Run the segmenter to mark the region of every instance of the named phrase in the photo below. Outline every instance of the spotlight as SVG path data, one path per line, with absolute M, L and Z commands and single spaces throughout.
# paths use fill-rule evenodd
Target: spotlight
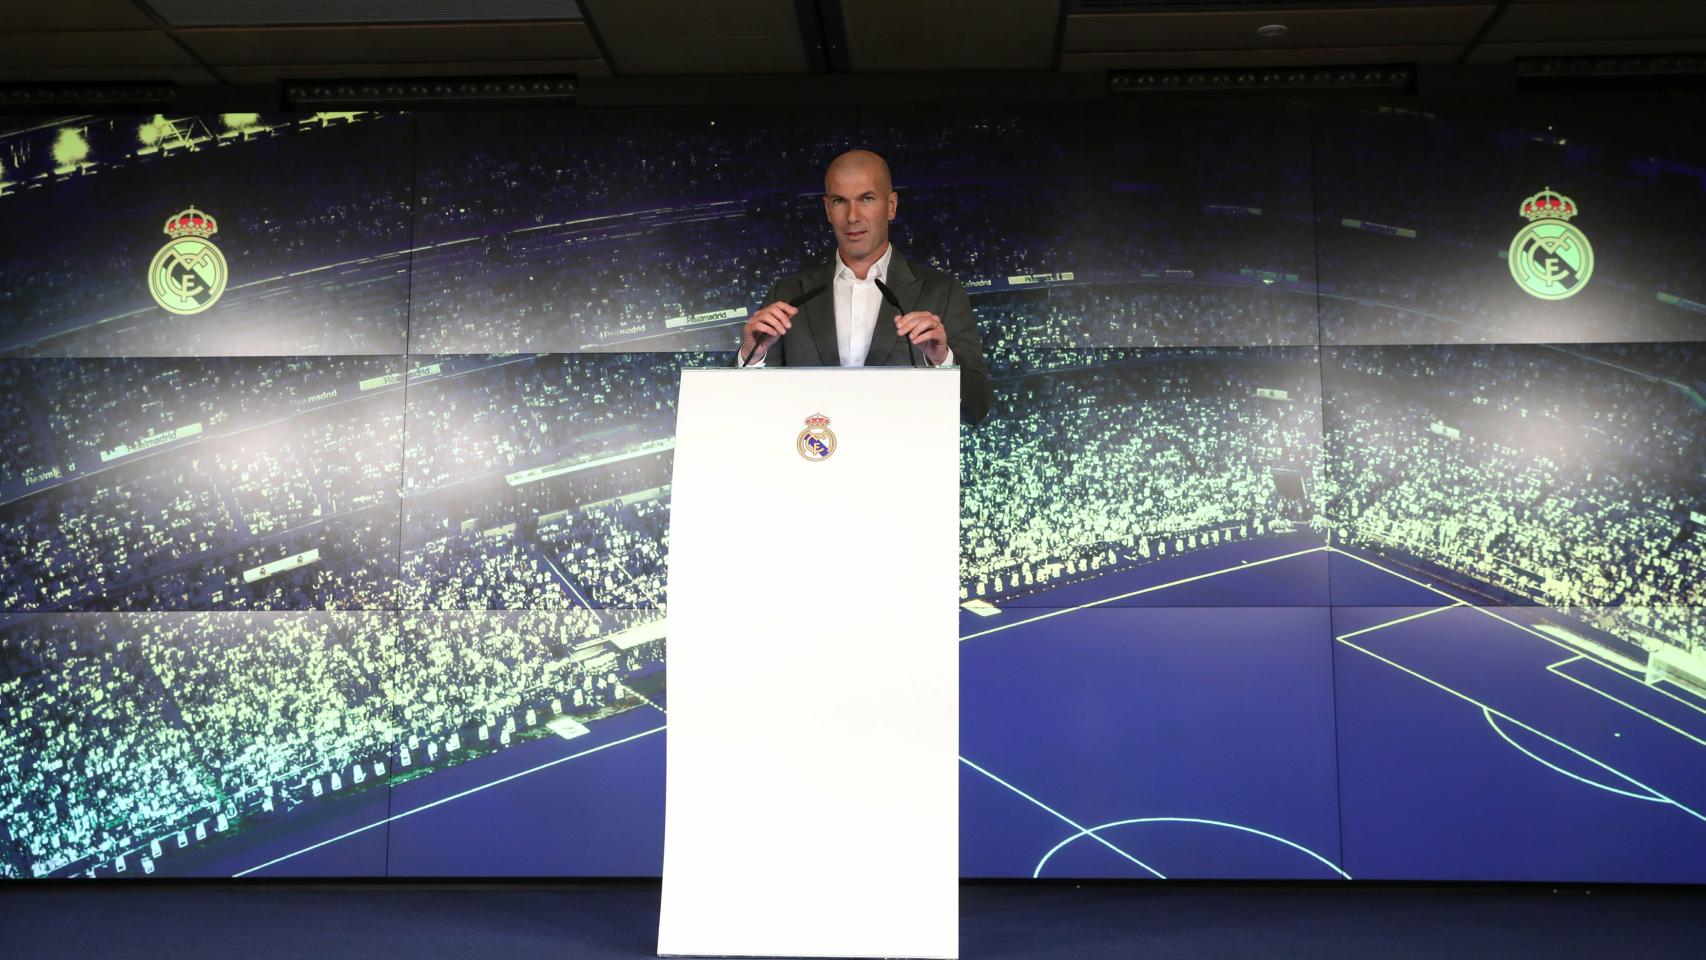
M 1706 86 L 1706 54 L 1686 52 L 1635 56 L 1625 55 L 1598 57 L 1542 57 L 1518 58 L 1513 62 L 1517 88 L 1524 91 L 1649 89 Z
M 518 105 L 572 105 L 576 98 L 576 77 L 572 75 L 543 76 L 428 78 L 404 78 L 376 81 L 313 80 L 287 82 L 282 90 L 286 108 L 321 110 L 334 108 L 347 110 L 434 107 Z
M 1412 63 L 1328 68 L 1307 71 L 1285 68 L 1242 68 L 1231 70 L 1207 69 L 1109 71 L 1108 92 L 1114 96 L 1140 96 L 1158 93 L 1242 93 L 1254 91 L 1283 94 L 1344 92 L 1349 93 L 1409 93 L 1414 91 L 1416 70 Z
M 174 83 L 144 81 L 127 83 L 0 84 L 0 112 L 20 113 L 78 111 L 131 111 L 141 108 L 166 109 L 178 99 Z

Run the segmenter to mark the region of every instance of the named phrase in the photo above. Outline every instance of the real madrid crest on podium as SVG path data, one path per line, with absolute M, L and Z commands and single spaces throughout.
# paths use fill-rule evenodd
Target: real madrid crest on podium
M 216 220 L 192 206 L 169 218 L 163 230 L 171 239 L 153 258 L 148 275 L 150 292 L 161 307 L 175 314 L 186 315 L 202 312 L 212 306 L 224 291 L 228 278 L 227 264 L 222 254 L 210 239 L 217 230 Z
M 830 457 L 835 451 L 837 442 L 834 433 L 827 428 L 831 420 L 821 414 L 815 414 L 805 419 L 806 428 L 797 436 L 796 447 L 801 456 L 809 461 L 821 461 Z
M 1508 254 L 1509 265 L 1514 278 L 1524 290 L 1535 297 L 1551 300 L 1565 299 L 1579 292 L 1589 280 L 1593 267 L 1592 249 L 1585 235 L 1569 221 L 1577 215 L 1578 209 L 1572 199 L 1546 188 L 1524 201 L 1518 212 L 1530 222 L 1512 241 Z

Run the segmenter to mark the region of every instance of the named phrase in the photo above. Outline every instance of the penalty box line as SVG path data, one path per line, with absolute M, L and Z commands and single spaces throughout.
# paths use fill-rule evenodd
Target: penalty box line
M 1244 563 L 1127 592 L 1082 604 L 1051 611 L 1021 620 L 965 635 L 960 638 L 961 642 L 979 637 L 1130 598 L 1228 573 L 1249 569 L 1331 549 L 1326 546 L 1319 546 L 1261 560 Z
M 656 727 L 532 767 L 450 795 L 394 815 L 389 816 L 233 874 L 233 878 L 242 877 L 359 834 L 470 795 L 573 760 L 665 731 L 666 725 Z
M 1653 714 L 1617 697 L 1586 681 L 1575 677 L 1557 668 L 1587 657 L 1578 657 L 1547 666 L 1547 671 L 1596 694 L 1628 710 L 1701 746 L 1706 746 L 1706 740 Z M 1617 673 L 1617 675 L 1628 679 L 1627 674 Z M 1642 686 L 1647 689 L 1653 689 L 1643 682 Z
M 1470 603 L 1424 582 L 1407 576 L 1382 565 L 1336 547 L 1326 548 L 1456 602 L 1442 610 L 1462 605 L 1572 654 L 1570 658 L 1550 665 L 1546 669 L 1552 673 L 1604 696 L 1642 717 L 1704 745 L 1706 741 L 1678 728 L 1583 681 L 1566 674 L 1556 668 L 1577 659 L 1583 659 L 1623 676 L 1630 676 L 1616 665 L 1588 651 L 1571 645 L 1502 615 L 1487 607 Z M 1644 687 L 1694 710 L 1706 713 L 1701 707 L 1671 692 L 1650 684 L 1643 684 Z
M 1547 666 L 1548 670 L 1562 674 L 1559 669 L 1574 662 L 1585 659 L 1604 667 L 1608 666 L 1615 675 L 1640 683 L 1647 689 L 1663 695 L 1696 712 L 1706 714 L 1706 707 L 1687 698 L 1660 687 L 1659 683 L 1672 683 L 1668 678 L 1661 678 L 1657 681 L 1646 681 L 1639 673 L 1595 660 L 1583 654 L 1579 654 Z M 1576 678 L 1569 677 L 1579 683 L 1583 682 Z
M 1455 603 L 1429 609 L 1413 614 L 1387 621 L 1341 635 L 1334 638 L 1340 641 L 1415 620 L 1445 611 L 1468 605 L 1467 601 L 1460 600 Z
M 1505 721 L 1553 744 L 1698 819 L 1706 822 L 1706 816 L 1633 777 L 1586 753 L 1471 696 L 1407 666 L 1343 638 L 1337 638 L 1336 642 L 1390 666 L 1446 693 L 1479 708 L 1485 715 Z
M 1437 680 L 1352 642 L 1348 638 L 1461 606 L 1467 606 L 1570 652 L 1571 658 L 1546 666 L 1547 671 L 1575 682 L 1667 727 L 1658 719 L 1555 669 L 1564 664 L 1582 660 L 1604 665 L 1599 659 L 1499 615 L 1368 560 L 1335 548 L 1329 548 L 1370 566 L 1454 600 L 1454 603 L 1336 637 L 1336 642 L 1389 665 L 1481 709 L 1490 722 L 1494 716 L 1515 725 L 1558 746 L 1696 818 L 1706 821 L 1706 816 L 1594 757 L 1521 721 Z M 1508 741 L 1508 737 L 1493 724 L 1494 729 Z
M 1488 607 L 1471 603 L 1423 581 L 1407 576 L 1375 562 L 1337 547 L 1327 547 L 1331 551 L 1352 559 L 1448 599 L 1455 601 L 1454 605 L 1463 605 L 1570 653 L 1575 656 L 1581 656 L 1614 670 L 1614 666 L 1596 656 L 1498 614 Z

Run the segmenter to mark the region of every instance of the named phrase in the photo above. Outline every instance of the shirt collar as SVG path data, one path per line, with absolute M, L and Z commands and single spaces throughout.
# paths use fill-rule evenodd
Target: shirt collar
M 892 240 L 887 246 L 883 255 L 871 267 L 867 272 L 866 281 L 859 281 L 851 269 L 845 263 L 840 256 L 838 251 L 834 253 L 835 271 L 835 279 L 853 282 L 867 282 L 878 279 L 887 282 L 887 270 L 894 251 Z

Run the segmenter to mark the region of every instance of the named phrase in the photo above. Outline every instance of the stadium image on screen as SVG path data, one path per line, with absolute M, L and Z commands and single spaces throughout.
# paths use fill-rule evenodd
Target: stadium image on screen
M 37 118 L 0 124 L 1 262 L 30 281 L 0 294 L 0 872 L 9 877 L 656 876 L 662 859 L 669 531 L 677 388 L 682 368 L 732 366 L 740 329 L 775 279 L 834 255 L 818 186 L 829 157 L 858 145 L 888 157 L 900 198 L 894 245 L 966 285 L 995 384 L 996 409 L 960 434 L 961 872 L 964 876 L 1706 882 L 1706 282 L 1695 268 L 1706 222 L 1706 142 L 1636 113 L 1553 99 L 1430 110 L 1347 100 L 1163 106 L 1128 103 L 969 109 L 952 121 L 900 107 L 624 110 Z M 793 130 L 781 151 L 749 150 L 756 129 Z

